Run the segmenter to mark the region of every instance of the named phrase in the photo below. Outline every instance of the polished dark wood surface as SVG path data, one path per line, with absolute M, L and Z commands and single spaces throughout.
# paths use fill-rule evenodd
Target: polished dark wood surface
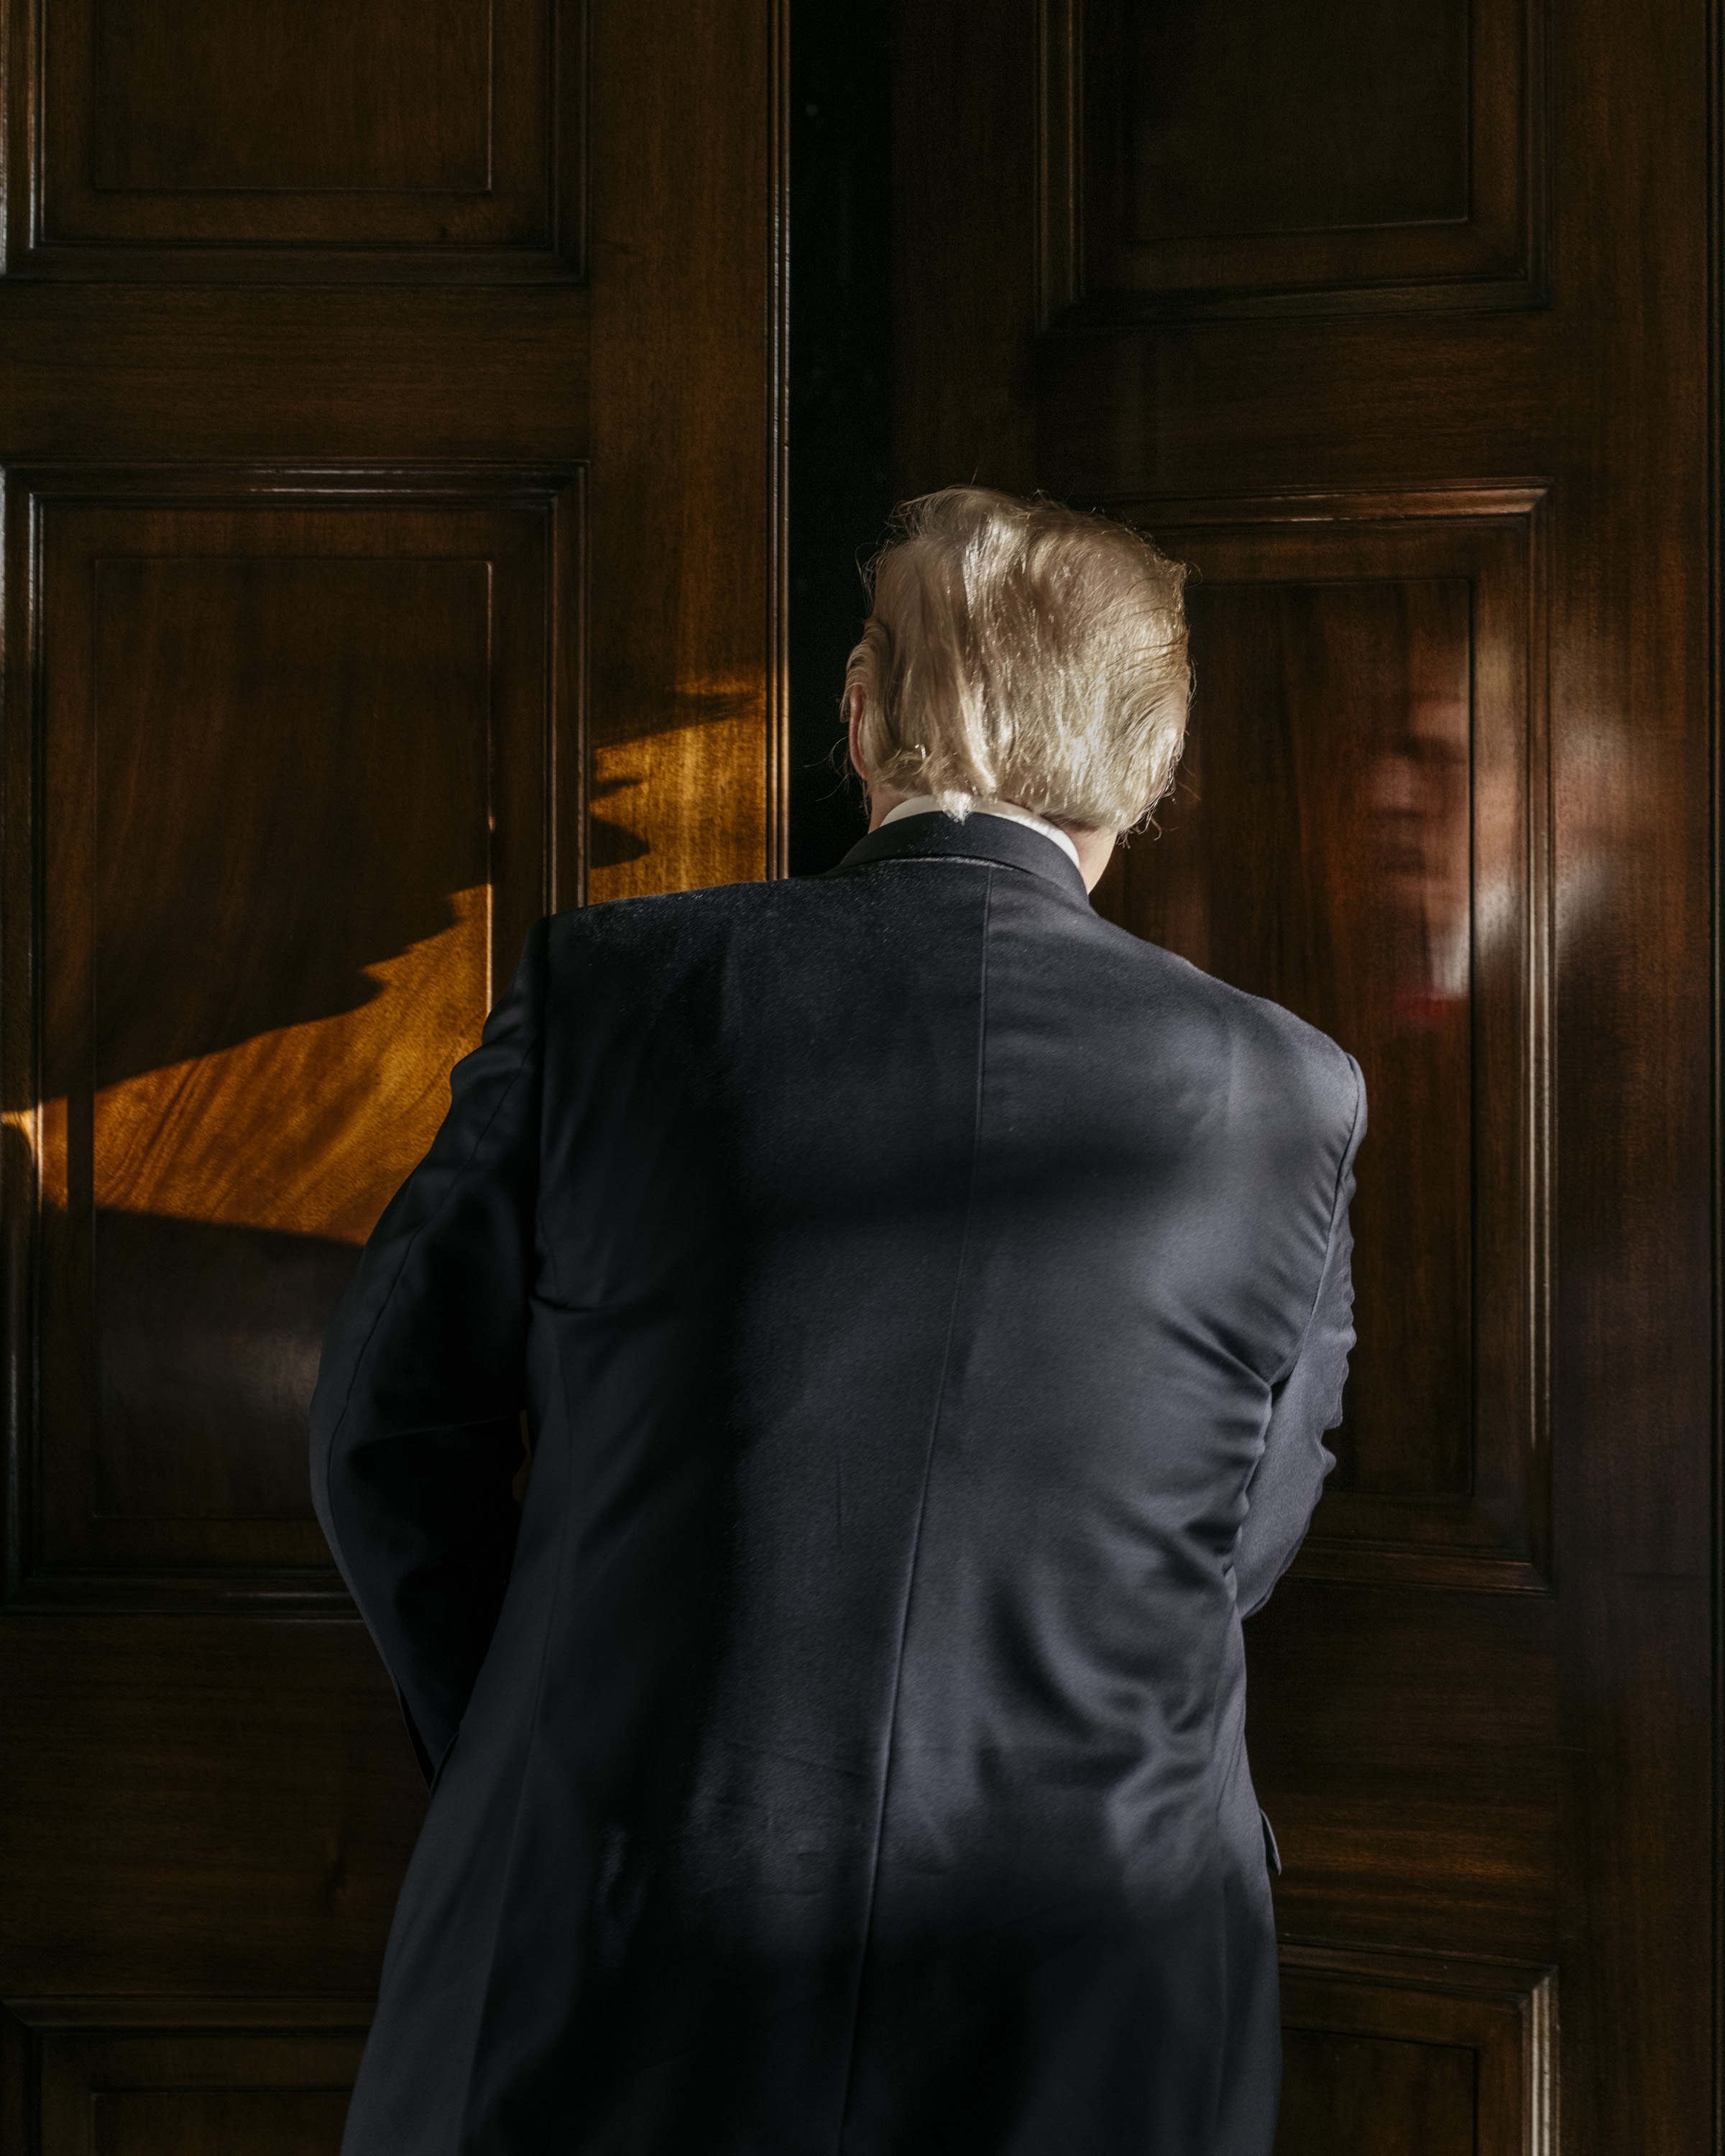
M 320 1330 L 377 1215 L 436 1131 L 449 1065 L 467 1049 L 579 834 L 578 769 L 557 751 L 578 734 L 574 682 L 551 665 L 557 638 L 579 644 L 580 471 L 352 475 L 295 499 L 289 475 L 203 469 L 193 485 L 160 469 L 100 475 L 19 470 L 13 478 L 13 560 L 40 567 L 12 623 L 20 671 L 39 670 L 42 1059 L 37 1142 L 42 1181 L 39 1433 L 22 1487 L 14 1598 L 182 1594 L 187 1565 L 207 1584 L 275 1567 L 276 1592 L 340 1594 L 309 1507 L 304 1415 Z M 185 978 L 163 994 L 163 954 L 188 954 Z
M 6 233 L 9 274 L 34 277 L 330 281 L 568 279 L 582 275 L 585 254 L 587 8 L 572 0 L 260 0 L 241 9 L 203 0 L 12 0 Z
M 0 464 L 4 475 L 0 976 L 7 1556 L 0 1646 L 0 2149 L 8 2156 L 333 2155 L 394 1897 L 424 1804 L 398 1710 L 311 1516 L 305 1421 L 323 1319 L 372 1222 L 441 1117 L 449 1072 L 547 906 L 770 872 L 781 861 L 782 37 L 774 10 L 511 0 L 229 8 L 203 0 L 18 0 L 8 14 L 7 254 L 0 283 Z
M 751 10 L 737 0 L 693 10 L 659 0 L 650 8 L 609 7 L 593 15 L 593 67 L 607 82 L 650 84 L 650 94 L 595 100 L 593 125 L 594 201 L 590 682 L 593 824 L 587 889 L 595 900 L 739 880 L 784 869 L 784 413 L 783 34 L 774 4 Z
M 1045 27 L 1045 162 L 1050 174 L 1050 304 L 1096 321 L 1199 312 L 1260 314 L 1304 308 L 1516 305 L 1542 296 L 1545 133 L 1541 107 L 1546 28 L 1543 0 L 1330 0 L 1317 10 L 1291 0 L 1211 0 L 1204 8 L 1168 12 L 1128 0 L 1049 0 Z
M 908 491 L 973 476 L 1111 509 L 1194 563 L 1193 755 L 1157 838 L 1134 839 L 1097 896 L 1111 916 L 1321 1023 L 1362 1058 L 1373 1097 L 1357 1213 L 1362 1341 L 1332 1489 L 1293 1574 L 1250 1631 L 1253 1757 L 1281 1844 L 1288 2071 L 1282 2151 L 1517 2149 L 1572 2152 L 1711 2146 L 1713 2021 L 1711 1390 L 1710 637 L 1721 582 L 1707 481 L 1718 361 L 1707 312 L 1719 112 L 1716 11 L 1697 3 L 1641 19 L 1595 0 L 1446 0 L 1425 9 L 1199 5 L 1175 17 L 1131 0 L 956 1 L 911 18 L 897 122 L 931 178 L 900 216 L 901 480 Z
M 127 1613 L 90 1617 L 20 1616 L 9 1625 L 3 1692 L 13 1727 L 33 1732 L 32 1758 L 11 1765 L 11 1783 L 42 1800 L 18 1805 L 8 1819 L 8 1891 L 0 1937 L 13 2000 L 54 1999 L 64 2013 L 91 1999 L 234 1996 L 236 2017 L 251 1996 L 284 1993 L 313 1999 L 366 1994 L 373 1984 L 393 1897 L 424 1810 L 424 1788 L 412 1756 L 399 1743 L 389 1684 L 352 1619 L 295 1621 Z
M 244 2149 L 249 2156 L 295 2156 L 338 2146 L 347 2097 L 363 2040 L 367 2011 L 362 1999 L 316 2005 L 286 1997 L 246 2001 L 186 1999 L 167 2010 L 146 1999 L 66 2004 L 51 1999 L 27 2001 L 1 2030 L 9 2111 L 0 2114 L 0 2130 L 16 2138 L 38 2131 L 42 2146 L 90 2150 L 97 2156 L 203 2156 L 210 2150 Z M 39 2103 L 37 2126 L 23 2124 L 15 2097 L 28 2088 Z
M 1550 1970 L 1502 1961 L 1318 1949 L 1290 1950 L 1283 1958 L 1285 2087 L 1279 2149 L 1322 2148 L 1338 2156 L 1524 2156 L 1527 2148 L 1550 2146 L 1555 2129 L 1556 1999 Z
M 1546 1406 L 1535 1378 L 1545 1362 L 1546 1031 L 1541 953 L 1549 932 L 1543 804 L 1550 783 L 1540 687 L 1542 489 L 1486 489 L 1159 505 L 1158 535 L 1197 571 L 1189 603 L 1197 695 L 1179 785 L 1157 824 L 1122 851 L 1100 902 L 1128 926 L 1252 992 L 1278 1000 L 1348 1045 L 1362 1063 L 1372 1105 L 1371 1164 L 1355 1204 L 1359 1331 L 1337 1466 L 1301 1567 L 1330 1577 L 1381 1578 L 1538 1590 L 1550 1584 Z M 1395 1250 L 1417 1251 L 1417 1265 L 1389 1263 Z

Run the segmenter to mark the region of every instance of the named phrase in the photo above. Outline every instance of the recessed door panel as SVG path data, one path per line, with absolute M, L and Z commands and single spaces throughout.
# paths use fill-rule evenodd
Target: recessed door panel
M 1144 8 L 1128 0 L 1045 0 L 1045 304 L 1095 321 L 1194 313 L 1254 315 L 1528 305 L 1541 295 L 1544 0 L 1343 0 L 1316 10 L 1292 0 L 1217 0 L 1201 8 Z
M 1358 1332 L 1335 1469 L 1301 1563 L 1302 1570 L 1538 1588 L 1549 1564 L 1542 1332 L 1540 953 L 1548 907 L 1530 804 L 1544 799 L 1543 732 L 1529 642 L 1537 502 L 1481 495 L 1473 519 L 1443 514 L 1441 501 L 1288 502 L 1268 521 L 1247 506 L 1197 525 L 1137 506 L 1162 544 L 1196 567 L 1189 598 L 1195 688 L 1187 755 L 1173 795 L 1120 857 L 1101 901 L 1119 921 L 1236 986 L 1291 1009 L 1353 1052 L 1365 1073 L 1371 1123 L 1353 1214 Z
M 10 271 L 26 275 L 234 280 L 413 278 L 418 282 L 576 277 L 584 273 L 583 9 L 576 0 L 260 0 L 238 8 L 204 0 L 12 0 L 13 49 L 37 63 L 13 71 L 8 167 Z
M 198 499 L 149 500 L 147 480 L 85 480 L 70 495 L 25 480 L 15 503 L 40 562 L 36 632 L 40 850 L 41 1066 L 35 1100 L 13 1115 L 38 1175 L 42 1379 L 35 1437 L 20 1462 L 33 1501 L 14 1591 L 125 1594 L 121 1580 L 160 1572 L 230 1596 L 282 1567 L 336 1591 L 311 1509 L 305 1431 L 322 1327 L 381 1209 L 429 1143 L 446 1106 L 448 1068 L 470 1045 L 554 884 L 557 783 L 569 789 L 575 721 L 557 649 L 577 643 L 573 476 L 499 489 L 480 473 L 429 490 L 295 500 L 286 475 L 209 474 Z

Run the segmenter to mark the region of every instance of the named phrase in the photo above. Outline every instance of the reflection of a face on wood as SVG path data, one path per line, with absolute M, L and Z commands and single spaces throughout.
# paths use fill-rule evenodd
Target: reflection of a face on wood
M 1387 743 L 1370 766 L 1366 794 L 1374 814 L 1379 884 L 1398 947 L 1398 1005 L 1404 1021 L 1468 993 L 1471 928 L 1470 711 L 1466 698 L 1434 694 L 1414 696 L 1404 713 L 1386 711 Z
M 361 1244 L 390 1196 L 426 1150 L 447 1106 L 449 1065 L 475 1044 L 487 1004 L 489 922 L 485 886 L 454 894 L 454 923 L 364 971 L 378 992 L 357 1009 L 269 1031 L 211 1054 L 126 1078 L 101 1089 L 94 1096 L 93 1202 L 100 1209 L 291 1233 Z M 39 1138 L 44 1196 L 56 1205 L 68 1202 L 67 1104 L 63 1096 L 44 1106 Z
M 1514 867 L 1515 767 L 1502 747 L 1476 749 L 1472 705 L 1476 654 L 1470 585 L 1461 578 L 1349 580 L 1207 583 L 1191 593 L 1197 690 L 1187 770 L 1162 816 L 1163 836 L 1129 852 L 1129 924 L 1235 985 L 1287 1006 L 1347 1046 L 1363 1065 L 1372 1126 L 1353 1216 L 1359 1334 L 1332 1487 L 1378 1494 L 1468 1491 L 1471 1457 L 1473 972 Z

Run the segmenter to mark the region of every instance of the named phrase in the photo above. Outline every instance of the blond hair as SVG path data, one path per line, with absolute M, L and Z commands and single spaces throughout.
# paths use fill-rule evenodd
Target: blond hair
M 846 686 L 863 689 L 859 749 L 866 781 L 902 794 L 928 794 L 961 819 L 976 798 L 1007 800 L 1076 828 L 1124 829 L 1145 819 L 1169 788 L 1182 749 L 1190 681 L 1182 593 L 1187 571 L 1127 527 L 1040 499 L 1026 501 L 980 487 L 953 487 L 907 502 L 895 514 L 887 544 L 869 567 L 871 615 L 847 665 Z

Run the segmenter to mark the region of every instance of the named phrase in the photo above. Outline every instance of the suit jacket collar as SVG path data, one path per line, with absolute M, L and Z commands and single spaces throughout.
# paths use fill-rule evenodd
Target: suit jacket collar
M 974 812 L 963 822 L 938 813 L 919 814 L 880 827 L 861 839 L 828 875 L 837 875 L 884 860 L 952 858 L 985 861 L 1023 871 L 1053 884 L 1064 895 L 1089 906 L 1089 896 L 1080 871 L 1060 849 L 1032 828 L 1004 818 Z

